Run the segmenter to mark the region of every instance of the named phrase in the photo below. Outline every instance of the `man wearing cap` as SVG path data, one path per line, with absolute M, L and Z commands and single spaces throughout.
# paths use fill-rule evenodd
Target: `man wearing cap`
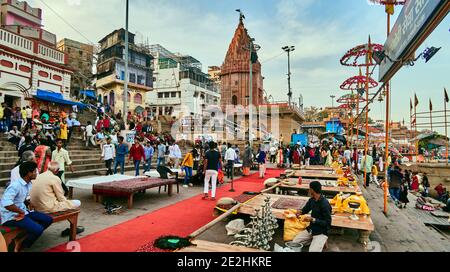
M 305 222 L 310 222 L 310 226 L 305 230 L 299 233 L 293 240 L 294 243 L 300 243 L 304 245 L 310 245 L 309 250 L 311 252 L 322 252 L 328 239 L 328 233 L 331 227 L 332 218 L 331 217 L 332 208 L 328 201 L 322 194 L 322 187 L 320 183 L 317 181 L 310 183 L 310 195 L 312 196 L 303 209 L 297 215 L 305 215 L 311 212 L 311 216 L 305 218 Z

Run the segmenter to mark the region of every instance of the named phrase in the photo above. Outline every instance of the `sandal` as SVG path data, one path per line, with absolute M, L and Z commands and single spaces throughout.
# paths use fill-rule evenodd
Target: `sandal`
M 206 200 L 210 197 L 207 196 L 204 196 L 203 195 L 202 200 Z

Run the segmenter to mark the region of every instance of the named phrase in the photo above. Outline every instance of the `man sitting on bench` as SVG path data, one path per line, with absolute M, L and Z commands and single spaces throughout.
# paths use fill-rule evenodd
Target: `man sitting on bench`
M 60 171 L 60 164 L 54 161 L 49 163 L 48 171 L 43 173 L 37 177 L 30 192 L 31 203 L 35 210 L 44 213 L 54 213 L 77 209 L 81 206 L 81 202 L 78 200 L 67 200 L 65 196 L 65 192 L 62 181 L 58 175 Z M 71 230 L 68 228 L 62 232 L 61 236 L 68 236 Z M 77 229 L 77 234 L 84 232 L 84 227 L 79 226 Z
M 178 180 L 178 172 L 174 172 L 169 169 L 168 167 L 159 165 L 157 168 L 157 172 L 160 174 L 160 178 L 163 179 L 169 179 L 169 174 L 171 175 L 175 175 L 175 180 Z
M 32 186 L 31 181 L 36 179 L 36 174 L 37 164 L 34 162 L 26 162 L 20 165 L 19 173 L 21 178 L 16 181 L 12 181 L 4 193 L 0 207 L 1 218 L 4 226 L 13 227 L 17 227 L 25 231 L 26 235 L 22 243 L 23 248 L 30 248 L 37 239 L 42 235 L 43 231 L 49 227 L 53 222 L 53 218 L 45 214 L 29 210 L 24 202 L 26 201 Z
M 60 170 L 59 163 L 54 161 L 49 164 L 48 171 L 38 176 L 34 182 L 33 181 L 33 186 L 30 192 L 31 203 L 35 210 L 44 213 L 53 213 L 76 209 L 81 206 L 81 202 L 78 200 L 67 200 L 64 195 L 64 191 L 62 185 L 61 179 L 57 175 Z

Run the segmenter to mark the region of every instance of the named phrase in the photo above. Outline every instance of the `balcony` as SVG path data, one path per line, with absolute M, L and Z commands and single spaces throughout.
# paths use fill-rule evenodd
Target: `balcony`
M 38 57 L 60 64 L 65 64 L 65 54 L 62 52 L 43 45 L 42 44 L 38 44 Z
M 4 29 L 0 29 L 0 45 L 8 47 L 14 50 L 46 60 L 57 64 L 64 65 L 65 63 L 65 54 L 58 50 L 47 46 L 35 41 L 14 33 Z

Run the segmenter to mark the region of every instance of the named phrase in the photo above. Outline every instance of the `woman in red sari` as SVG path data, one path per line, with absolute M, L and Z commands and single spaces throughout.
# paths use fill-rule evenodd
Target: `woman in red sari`
M 295 164 L 299 165 L 300 163 L 300 156 L 297 145 L 294 149 L 293 158 L 294 164 Z
M 51 152 L 51 148 L 45 145 L 39 145 L 35 150 L 36 162 L 38 166 L 38 168 L 37 168 L 40 174 L 46 172 L 48 168 L 49 162 L 50 164 L 52 154 Z
M 414 173 L 413 174 L 411 186 L 411 190 L 414 191 L 418 191 L 419 189 L 419 181 L 417 173 L 416 172 Z

